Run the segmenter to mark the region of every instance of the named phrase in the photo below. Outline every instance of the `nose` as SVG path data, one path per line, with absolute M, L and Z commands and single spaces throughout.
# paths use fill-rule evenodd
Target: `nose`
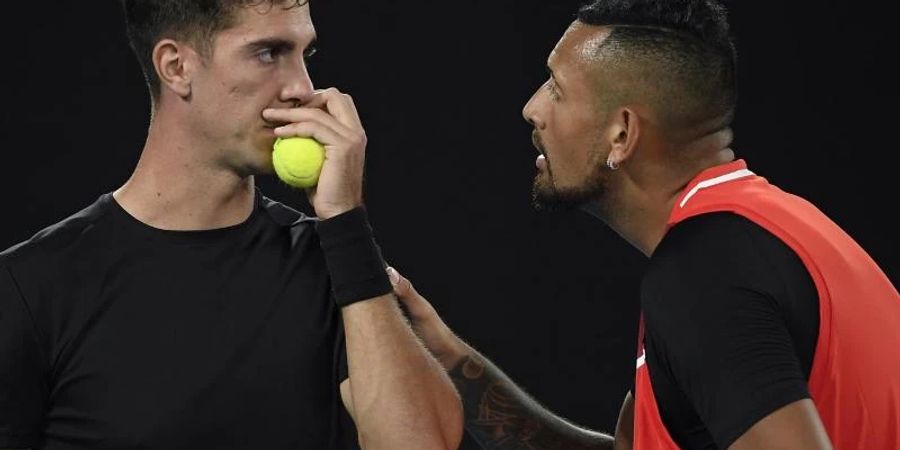
M 287 70 L 280 96 L 280 101 L 294 105 L 303 105 L 310 101 L 314 95 L 314 87 L 306 66 L 304 61 L 300 60 L 296 65 Z
M 530 124 L 536 128 L 543 128 L 543 122 L 538 118 L 536 104 L 538 101 L 538 97 L 540 90 L 539 88 L 532 96 L 529 100 L 525 105 L 522 112 L 523 118 Z

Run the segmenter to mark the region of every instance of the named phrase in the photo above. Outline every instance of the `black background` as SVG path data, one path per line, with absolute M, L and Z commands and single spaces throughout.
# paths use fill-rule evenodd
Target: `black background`
M 366 201 L 386 257 L 427 295 L 457 333 L 488 355 L 540 401 L 562 415 L 589 427 L 611 431 L 623 396 L 632 378 L 639 278 L 646 260 L 602 224 L 581 211 L 534 212 L 529 202 L 536 154 L 530 143 L 530 127 L 521 119 L 521 107 L 544 79 L 545 58 L 572 19 L 579 2 L 526 0 L 390 1 L 311 0 L 320 48 L 310 68 L 317 87 L 335 86 L 354 96 L 369 134 Z M 739 53 L 740 96 L 734 149 L 757 172 L 784 189 L 810 199 L 859 241 L 895 282 L 898 274 L 895 171 L 896 71 L 888 69 L 896 55 L 885 12 L 862 7 L 873 3 L 790 1 L 786 2 L 727 1 Z M 138 66 L 125 40 L 119 2 L 109 0 L 82 2 L 11 2 L 3 6 L 0 160 L 0 248 L 6 248 L 78 210 L 125 182 L 137 160 L 148 126 L 149 100 Z M 268 177 L 257 180 L 266 195 L 309 212 L 303 197 Z

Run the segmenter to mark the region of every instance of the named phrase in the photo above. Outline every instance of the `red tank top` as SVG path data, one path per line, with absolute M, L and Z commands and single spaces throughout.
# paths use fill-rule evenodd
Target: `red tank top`
M 813 279 L 819 296 L 820 323 L 817 343 L 808 385 L 812 398 L 835 449 L 900 450 L 900 296 L 885 274 L 859 245 L 812 204 L 796 196 L 786 193 L 749 171 L 742 160 L 704 170 L 690 183 L 677 201 L 668 222 L 668 228 L 695 215 L 713 212 L 733 212 L 753 221 L 780 239 L 797 253 Z M 678 450 L 660 417 L 647 367 L 641 338 L 636 375 L 634 450 Z

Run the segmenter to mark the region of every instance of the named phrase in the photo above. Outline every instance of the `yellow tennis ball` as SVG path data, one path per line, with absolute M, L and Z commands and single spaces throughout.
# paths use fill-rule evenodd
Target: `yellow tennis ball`
M 275 141 L 272 156 L 273 165 L 277 175 L 284 182 L 294 187 L 301 188 L 310 188 L 316 186 L 325 157 L 325 147 L 314 139 L 305 137 L 293 137 L 291 138 L 279 138 Z

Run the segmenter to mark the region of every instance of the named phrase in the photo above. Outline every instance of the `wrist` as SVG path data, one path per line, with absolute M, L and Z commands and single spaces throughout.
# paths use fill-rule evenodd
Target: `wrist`
M 342 307 L 361 301 L 378 297 L 390 293 L 393 289 L 390 283 L 380 249 L 374 240 L 373 231 L 368 221 L 366 211 L 361 205 L 318 222 L 317 229 L 326 264 L 332 283 L 332 290 L 336 303 Z
M 348 203 L 338 205 L 332 205 L 316 208 L 316 216 L 321 220 L 329 220 L 341 215 L 349 212 L 357 208 L 362 207 L 362 202 L 354 203 Z
M 346 213 L 355 209 L 363 207 L 362 195 L 361 194 L 349 194 L 332 198 L 325 198 L 318 195 L 313 204 L 314 209 L 317 217 L 322 220 L 328 220 Z
M 436 355 L 436 358 L 448 372 L 455 369 L 468 360 L 470 356 L 474 354 L 468 346 L 460 339 L 451 333 L 446 350 L 442 355 Z

